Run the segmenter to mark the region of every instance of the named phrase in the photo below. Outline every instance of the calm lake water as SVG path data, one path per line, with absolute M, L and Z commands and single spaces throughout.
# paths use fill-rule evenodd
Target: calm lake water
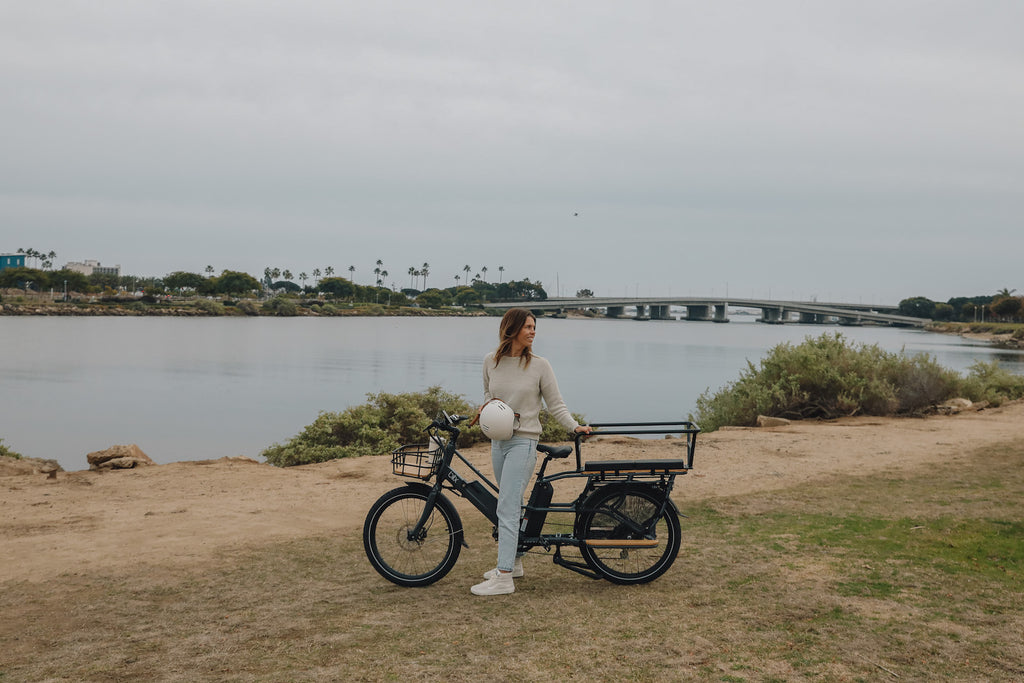
M 498 318 L 72 318 L 0 317 L 0 437 L 9 448 L 30 457 L 56 458 L 66 470 L 87 469 L 86 453 L 116 444 L 136 443 L 158 463 L 239 455 L 256 458 L 270 444 L 287 440 L 313 421 L 320 411 L 338 411 L 365 402 L 367 393 L 420 391 L 435 384 L 475 402 L 481 398 L 481 359 L 496 343 Z M 756 363 L 775 345 L 838 330 L 850 341 L 877 344 L 888 351 L 932 354 L 941 365 L 962 372 L 977 360 L 997 360 L 1009 370 L 1024 375 L 1024 353 L 1002 351 L 954 337 L 906 329 L 758 324 L 749 316 L 735 316 L 730 324 L 703 322 L 541 319 L 534 350 L 552 362 L 568 407 L 594 422 L 686 419 L 700 394 L 736 380 L 748 361 Z

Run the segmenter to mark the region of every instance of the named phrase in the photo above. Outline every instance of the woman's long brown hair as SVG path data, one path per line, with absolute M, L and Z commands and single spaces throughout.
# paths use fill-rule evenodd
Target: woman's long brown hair
M 499 327 L 499 345 L 494 355 L 496 368 L 503 356 L 511 356 L 512 343 L 525 324 L 527 320 L 532 318 L 536 324 L 536 317 L 526 309 L 520 308 L 511 308 L 504 314 Z M 524 348 L 520 357 L 520 362 L 527 368 L 532 358 L 532 350 L 529 346 Z

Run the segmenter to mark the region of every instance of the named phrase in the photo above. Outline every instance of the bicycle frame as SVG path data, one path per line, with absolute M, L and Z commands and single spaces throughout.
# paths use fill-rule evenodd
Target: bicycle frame
M 657 545 L 652 529 L 667 510 L 679 515 L 670 497 L 676 476 L 685 474 L 692 468 L 696 438 L 699 428 L 691 422 L 592 423 L 600 435 L 681 434 L 686 438 L 685 457 L 678 460 L 635 460 L 582 462 L 581 444 L 587 435 L 576 434 L 574 446 L 552 447 L 538 444 L 538 451 L 545 454 L 523 513 L 519 542 L 521 552 L 542 546 L 546 552 L 555 547 L 553 562 L 591 578 L 604 578 L 585 563 L 565 558 L 560 550 L 564 547 L 578 547 L 636 549 Z M 430 427 L 449 432 L 431 489 L 419 521 L 407 533 L 410 541 L 420 538 L 441 492 L 446 488 L 467 500 L 493 524 L 497 524 L 497 486 L 457 450 L 456 444 L 460 431 L 456 425 L 465 417 L 445 415 L 444 422 L 436 421 Z M 628 516 L 606 508 L 588 507 L 587 500 L 601 488 L 617 486 L 625 492 L 628 486 L 641 486 L 650 491 L 658 506 L 644 527 Z M 624 528 L 630 538 L 594 539 L 581 538 L 577 520 L 600 514 Z M 582 490 L 575 499 L 567 502 L 552 502 L 554 482 L 573 479 L 584 479 Z M 571 533 L 543 533 L 544 525 L 550 513 L 571 513 L 577 521 Z M 576 469 L 548 475 L 545 471 L 552 460 L 565 458 L 575 452 Z M 457 457 L 477 478 L 468 480 L 451 466 Z

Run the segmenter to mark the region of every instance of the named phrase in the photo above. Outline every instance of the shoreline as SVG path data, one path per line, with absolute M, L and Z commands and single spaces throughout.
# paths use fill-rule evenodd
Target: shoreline
M 42 304 L 16 303 L 0 303 L 0 316 L 19 317 L 208 317 L 213 318 L 236 317 L 451 317 L 486 316 L 488 312 L 481 310 L 443 310 L 411 307 L 389 308 L 374 304 L 351 308 L 348 304 L 335 304 L 325 301 L 316 301 L 297 305 L 293 315 L 283 315 L 272 310 L 249 312 L 218 301 L 213 302 L 223 308 L 223 312 L 213 312 L 197 305 L 195 300 L 150 304 L 137 301 L 129 303 L 119 302 L 102 303 L 98 302 L 53 302 Z M 328 312 L 320 309 L 328 305 L 332 306 Z M 245 300 L 255 304 L 255 300 Z
M 190 299 L 177 302 L 145 303 L 140 301 L 76 302 L 0 303 L 0 316 L 21 317 L 297 317 L 480 317 L 495 316 L 499 313 L 477 308 L 453 309 L 433 309 L 408 306 L 391 307 L 375 304 L 355 305 L 324 300 L 299 301 L 292 314 L 283 315 L 273 310 L 262 310 L 257 300 L 240 300 L 253 305 L 244 308 L 236 307 L 234 302 L 210 301 L 220 307 L 218 311 L 196 305 L 207 300 Z M 1024 349 L 1024 326 L 1011 323 L 940 323 L 932 322 L 922 329 L 927 332 L 954 336 L 1011 350 Z M 561 317 L 577 320 L 584 319 L 605 319 L 605 317 L 572 310 Z M 836 325 L 821 324 L 821 328 L 830 328 Z M 529 308 L 529 302 L 522 302 L 523 306 Z M 617 319 L 631 319 L 627 316 Z
M 58 472 L 52 479 L 44 474 L 0 476 L 5 495 L 0 500 L 0 536 L 17 562 L 0 565 L 0 581 L 46 581 L 67 572 L 115 571 L 125 567 L 205 567 L 225 551 L 327 533 L 358 534 L 367 509 L 380 494 L 407 481 L 392 474 L 388 456 L 367 456 L 280 469 L 248 458 L 227 457 L 202 461 L 185 461 L 123 470 Z M 732 428 L 698 436 L 694 466 L 674 495 L 685 501 L 721 499 L 758 491 L 772 491 L 838 476 L 855 477 L 868 472 L 910 472 L 919 468 L 984 466 L 985 452 L 1024 440 L 1024 400 L 994 408 L 920 418 L 853 417 L 829 421 L 801 421 L 784 426 Z M 590 439 L 584 447 L 584 460 L 678 458 L 684 439 L 648 440 L 610 436 Z M 478 467 L 489 473 L 489 447 L 480 445 L 460 450 Z M 554 468 L 575 466 L 563 461 Z

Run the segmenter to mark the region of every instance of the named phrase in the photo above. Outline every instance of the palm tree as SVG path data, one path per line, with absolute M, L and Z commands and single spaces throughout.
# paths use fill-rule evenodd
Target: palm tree
M 273 268 L 271 273 L 272 277 L 274 280 L 278 280 L 281 276 L 281 270 L 277 267 Z
M 499 265 L 498 269 L 499 271 L 499 285 L 502 281 L 502 276 L 503 272 L 505 269 L 503 265 Z
M 424 262 L 422 266 L 420 271 L 423 278 L 423 290 L 426 290 L 427 277 L 429 274 L 429 263 Z
M 292 278 L 292 274 L 289 269 L 285 269 L 282 273 L 282 277 L 286 280 L 290 281 Z
M 1017 291 L 1016 289 L 1003 288 L 1003 289 L 996 293 L 996 297 L 1007 298 L 1011 297 L 1013 293 Z
M 410 288 L 414 290 L 414 278 L 418 275 L 418 271 L 413 267 L 409 267 L 408 271 L 407 271 L 410 276 Z
M 308 277 L 308 275 L 303 271 L 298 276 L 300 280 L 303 284 L 303 289 L 305 289 L 305 283 Z
M 26 258 L 26 266 L 31 267 L 29 263 L 29 259 L 38 259 L 39 253 L 33 248 L 27 248 L 25 249 L 19 248 L 16 253 L 23 253 Z
M 212 277 L 214 272 L 214 267 L 211 265 L 207 265 L 205 269 L 206 274 L 207 273 L 208 277 Z
M 325 277 L 329 278 L 333 276 L 334 272 L 335 272 L 333 267 L 332 266 L 328 266 L 324 269 L 324 273 Z
M 489 269 L 485 266 L 481 267 L 481 271 L 483 275 L 484 280 L 486 283 L 486 278 L 488 270 Z
M 319 281 L 322 274 L 321 270 L 318 267 L 313 269 L 312 274 L 314 281 L 314 287 L 316 287 Z
M 350 273 L 350 283 L 354 283 L 353 279 L 355 270 L 356 270 L 354 265 L 349 265 L 348 270 Z
M 469 284 L 470 280 L 469 275 L 471 271 L 471 266 L 467 264 L 467 265 L 464 266 L 462 270 L 466 273 L 465 280 L 467 285 Z
M 458 288 L 460 280 L 460 277 L 457 273 L 454 277 L 454 278 L 456 282 L 456 289 Z

